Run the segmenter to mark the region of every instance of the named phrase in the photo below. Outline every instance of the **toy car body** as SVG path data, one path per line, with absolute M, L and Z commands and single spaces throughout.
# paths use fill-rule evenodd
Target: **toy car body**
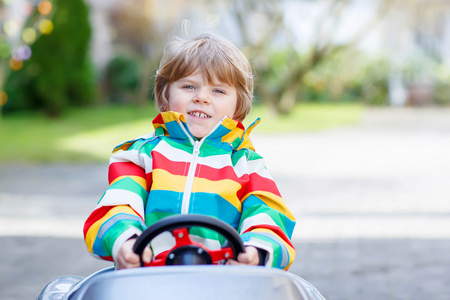
M 294 299 L 301 300 L 324 300 L 322 296 L 310 283 L 291 273 L 277 269 L 260 266 L 243 266 L 213 265 L 231 258 L 236 259 L 237 254 L 244 251 L 244 246 L 235 229 L 220 220 L 201 215 L 179 215 L 165 218 L 146 229 L 138 238 L 133 249 L 141 258 L 141 265 L 144 266 L 142 255 L 144 248 L 158 235 L 165 232 L 170 232 L 175 240 L 175 246 L 169 250 L 155 257 L 148 267 L 120 270 L 116 270 L 112 267 L 101 270 L 84 279 L 77 276 L 62 276 L 52 281 L 44 288 L 37 300 L 78 300 L 169 299 L 199 300 L 204 299 L 242 299 L 275 300 L 279 299 L 288 300 Z M 212 250 L 198 243 L 191 240 L 189 229 L 199 226 L 211 230 L 222 235 L 226 241 L 220 249 Z
M 183 299 L 187 300 L 218 299 L 246 299 L 275 300 L 279 299 L 288 300 L 294 299 L 299 300 L 320 300 L 324 299 L 318 291 L 308 282 L 288 272 L 270 268 L 246 266 L 224 266 L 201 265 L 197 266 L 173 266 L 138 268 L 115 271 L 114 267 L 104 269 L 84 279 L 73 276 L 63 276 L 52 281 L 45 287 L 37 300 L 59 299 L 64 300 L 107 300 L 140 299 Z

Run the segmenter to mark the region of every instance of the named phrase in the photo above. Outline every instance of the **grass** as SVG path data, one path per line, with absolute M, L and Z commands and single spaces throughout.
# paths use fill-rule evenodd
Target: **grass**
M 90 162 L 107 161 L 113 147 L 122 142 L 153 131 L 151 120 L 158 114 L 153 108 L 146 109 L 129 106 L 110 106 L 105 107 L 78 109 L 70 109 L 62 118 L 54 120 L 49 119 L 38 113 L 25 113 L 3 116 L 0 120 L 0 163 L 25 162 Z M 311 132 L 325 130 L 358 122 L 362 109 L 359 105 L 302 104 L 297 106 L 289 116 L 278 117 L 273 115 L 263 107 L 255 107 L 244 123 L 247 126 L 260 116 L 262 120 L 255 131 L 259 134 L 263 133 L 288 132 Z

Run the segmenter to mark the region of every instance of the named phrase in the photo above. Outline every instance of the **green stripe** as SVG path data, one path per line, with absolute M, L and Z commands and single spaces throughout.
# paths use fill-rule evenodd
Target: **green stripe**
M 245 202 L 244 200 L 244 206 L 241 218 L 241 220 L 245 220 L 245 219 L 256 215 L 262 213 L 267 214 L 276 224 L 278 226 L 286 233 L 285 226 L 285 222 L 286 218 L 283 214 L 276 210 L 264 204 L 257 205 L 253 205 L 249 207 L 246 207 Z M 240 232 L 240 227 L 239 230 Z
M 242 235 L 243 240 L 248 240 L 251 238 L 257 239 L 269 244 L 273 245 L 270 247 L 274 250 L 273 253 L 273 258 L 272 267 L 281 268 L 285 267 L 286 266 L 281 266 L 281 256 L 283 252 L 279 243 L 275 242 L 274 240 L 263 235 L 257 233 L 247 232 Z
M 119 236 L 124 232 L 132 227 L 135 227 L 142 231 L 143 229 L 138 221 L 126 220 L 122 220 L 118 222 L 117 222 L 107 230 L 103 236 L 102 241 L 102 246 L 106 254 L 106 256 L 111 256 L 114 243 Z
M 147 226 L 150 226 L 160 220 L 166 217 L 173 215 L 173 213 L 164 212 L 160 212 L 156 211 L 157 212 L 152 212 L 145 215 L 145 222 Z
M 108 191 L 117 190 L 123 190 L 132 192 L 138 195 L 143 201 L 144 208 L 146 206 L 147 198 L 148 194 L 146 190 L 139 184 L 135 181 L 129 177 L 126 177 L 114 183 L 109 187 Z

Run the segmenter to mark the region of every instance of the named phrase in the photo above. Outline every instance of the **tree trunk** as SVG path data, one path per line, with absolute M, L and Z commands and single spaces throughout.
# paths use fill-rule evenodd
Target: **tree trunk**
M 298 92 L 300 88 L 299 87 L 299 83 L 295 84 L 291 84 L 281 91 L 280 98 L 278 102 L 276 107 L 279 114 L 288 114 L 291 112 L 295 105 Z

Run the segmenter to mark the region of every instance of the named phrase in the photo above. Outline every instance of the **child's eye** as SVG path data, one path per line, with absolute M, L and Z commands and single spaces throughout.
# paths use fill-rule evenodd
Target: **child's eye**
M 226 93 L 222 90 L 217 89 L 213 91 L 215 92 L 214 93 L 224 94 Z
M 184 85 L 183 88 L 188 89 L 194 89 L 196 88 L 192 85 Z

